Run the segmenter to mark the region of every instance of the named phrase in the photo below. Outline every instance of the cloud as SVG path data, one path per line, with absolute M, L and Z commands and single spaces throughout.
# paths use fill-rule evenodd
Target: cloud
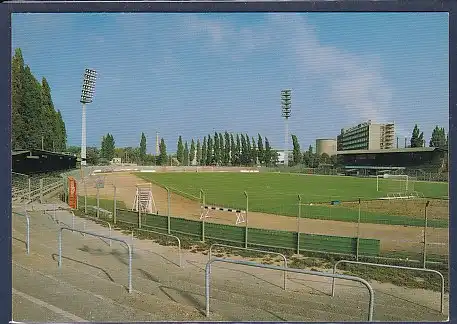
M 212 50 L 235 60 L 241 60 L 254 54 L 258 50 L 277 51 L 280 46 L 285 50 L 277 54 L 280 59 L 295 63 L 295 69 L 302 71 L 304 76 L 320 79 L 327 88 L 329 99 L 347 115 L 346 122 L 351 123 L 370 119 L 379 122 L 389 122 L 394 115 L 391 105 L 392 99 L 392 88 L 382 74 L 382 64 L 378 56 L 351 53 L 341 48 L 322 43 L 314 26 L 310 25 L 305 16 L 298 14 L 267 14 L 265 20 L 257 20 L 238 28 L 227 20 L 217 20 L 209 15 L 203 16 L 193 16 L 190 21 L 192 29 L 201 37 L 209 37 Z

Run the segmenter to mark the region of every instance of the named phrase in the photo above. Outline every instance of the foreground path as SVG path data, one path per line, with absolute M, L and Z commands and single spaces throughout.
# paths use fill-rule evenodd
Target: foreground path
M 31 255 L 25 254 L 24 242 L 26 227 L 22 218 L 13 217 L 13 287 L 16 291 L 13 297 L 14 305 L 13 312 L 15 321 L 157 321 L 161 320 L 178 321 L 338 321 L 365 321 L 368 307 L 366 289 L 358 284 L 338 280 L 335 298 L 330 297 L 330 279 L 305 275 L 289 274 L 287 292 L 281 288 L 282 274 L 274 271 L 225 264 L 213 266 L 211 294 L 211 315 L 208 319 L 202 313 L 205 307 L 204 271 L 207 256 L 197 253 L 185 252 L 182 269 L 175 264 L 177 260 L 176 248 L 161 246 L 150 241 L 134 240 L 133 271 L 133 294 L 126 292 L 128 256 L 124 247 L 114 242 L 111 247 L 103 240 L 65 231 L 63 235 L 63 268 L 57 268 L 57 226 L 50 215 L 31 211 Z M 403 288 L 372 282 L 375 293 L 375 321 L 439 321 L 447 318 L 439 313 L 439 294 L 431 291 Z M 87 231 L 106 234 L 108 229 L 86 220 Z M 71 217 L 67 212 L 59 211 L 57 217 L 64 224 L 71 227 Z M 116 230 L 112 235 L 129 241 L 130 237 Z M 76 228 L 82 228 L 82 219 L 76 218 Z

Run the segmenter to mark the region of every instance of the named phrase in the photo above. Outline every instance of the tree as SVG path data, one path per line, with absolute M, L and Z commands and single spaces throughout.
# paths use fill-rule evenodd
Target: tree
M 224 162 L 223 162 L 225 166 L 228 166 L 230 162 L 230 155 L 231 145 L 230 136 L 228 132 L 226 131 L 224 135 L 225 137 L 225 142 L 224 149 L 225 153 L 224 154 Z
M 203 140 L 202 151 L 202 155 L 200 159 L 200 165 L 204 166 L 205 164 L 206 166 L 207 152 L 207 142 L 206 135 Z
M 260 134 L 258 134 L 257 148 L 258 150 L 258 159 L 260 164 L 261 164 L 265 161 L 264 156 L 264 151 L 263 140 Z
M 66 149 L 67 141 L 67 137 L 65 124 L 62 117 L 60 110 L 58 110 L 56 114 L 56 118 L 57 120 L 55 125 L 56 127 L 55 132 L 57 135 L 57 137 L 55 145 L 55 150 L 58 151 L 62 152 Z
M 184 159 L 184 149 L 183 145 L 182 138 L 180 135 L 178 140 L 177 147 L 177 159 L 182 166 Z
M 313 153 L 313 149 L 311 145 L 310 145 L 308 149 L 303 155 L 303 162 L 307 167 L 312 168 L 315 166 L 315 154 Z
M 246 141 L 246 165 L 251 165 L 252 163 L 252 154 L 251 149 L 252 151 L 250 140 L 250 138 L 246 133 L 245 137 Z
M 217 166 L 219 164 L 220 158 L 220 152 L 221 154 L 220 148 L 219 137 L 217 132 L 215 132 L 214 135 L 213 144 L 214 142 L 214 162 Z
M 447 145 L 447 141 L 446 137 L 445 130 L 444 128 L 440 128 L 437 126 L 436 126 L 433 131 L 432 134 L 429 144 L 430 147 L 445 148 Z
M 142 131 L 141 137 L 139 149 L 139 154 L 140 160 L 142 164 L 145 162 L 146 156 L 146 150 L 147 146 L 146 137 L 144 133 Z
M 183 160 L 183 164 L 187 166 L 189 165 L 189 149 L 187 141 L 185 143 L 183 155 L 184 159 Z
M 12 141 L 12 149 L 27 148 L 26 142 L 24 140 L 24 136 L 27 129 L 25 126 L 24 115 L 24 105 L 23 101 L 24 85 L 24 62 L 21 50 L 19 48 L 15 50 L 15 55 L 13 56 L 11 70 L 12 68 L 11 92 L 12 108 L 12 129 L 11 133 Z
M 319 158 L 319 164 L 330 164 L 330 156 L 326 153 L 322 153 Z
M 420 131 L 417 124 L 416 124 L 413 130 L 411 140 L 411 146 L 409 147 L 423 147 L 424 145 L 424 136 L 423 132 L 420 132 Z
M 236 135 L 236 140 L 235 157 L 235 164 L 237 165 L 241 165 L 241 142 L 239 134 Z
M 213 161 L 213 145 L 211 136 L 208 133 L 207 142 L 207 150 L 206 161 L 206 165 L 212 165 Z
M 247 157 L 246 142 L 244 134 L 241 134 L 240 137 L 241 145 L 240 162 L 241 165 L 246 165 L 247 163 Z
M 162 165 L 163 166 L 167 165 L 168 159 L 167 151 L 165 142 L 163 138 L 162 137 L 159 146 L 159 152 L 158 164 Z
M 87 164 L 96 165 L 99 163 L 100 155 L 100 154 L 99 150 L 95 147 L 87 147 L 86 150 L 86 160 Z
M 292 135 L 293 151 L 293 164 L 295 165 L 299 165 L 302 161 L 302 154 L 300 149 L 300 145 L 298 139 L 296 135 Z
M 12 145 L 13 149 L 42 148 L 46 150 L 52 150 L 61 151 L 65 150 L 67 137 L 66 130 L 60 111 L 55 110 L 52 99 L 50 87 L 45 77 L 40 82 L 35 78 L 31 71 L 30 67 L 25 65 L 21 50 L 17 48 L 12 60 L 11 83 L 12 87 L 11 91 L 12 99 Z
M 194 165 L 194 164 L 196 160 L 196 151 L 195 142 L 193 138 L 191 141 L 190 151 L 189 155 L 190 155 L 189 161 L 190 159 L 190 165 Z
M 257 165 L 258 163 L 258 153 L 254 137 L 252 137 L 252 143 L 251 158 L 253 162 L 254 165 Z
M 60 138 L 63 134 L 60 134 L 59 123 L 54 107 L 53 102 L 51 96 L 51 91 L 48 83 L 46 78 L 42 78 L 41 89 L 41 116 L 39 116 L 40 121 L 40 125 L 43 147 L 46 150 L 53 150 L 58 142 L 60 142 Z
M 114 158 L 115 154 L 115 141 L 113 135 L 112 135 L 108 133 L 106 136 L 103 136 L 101 146 L 101 150 L 100 152 L 101 158 L 111 161 Z
M 265 137 L 265 144 L 264 157 L 264 161 L 266 166 L 271 166 L 273 158 L 272 150 L 268 140 L 269 139 Z
M 25 130 L 23 134 L 24 145 L 28 146 L 23 148 L 41 148 L 42 137 L 44 134 L 42 129 L 43 125 L 41 117 L 42 116 L 41 111 L 42 110 L 41 103 L 41 85 L 35 78 L 31 72 L 30 68 L 26 65 L 24 72 L 23 95 L 23 112 L 22 116 L 24 122 Z
M 236 146 L 235 141 L 233 135 L 234 134 L 230 134 L 230 163 L 232 166 L 236 164 Z
M 224 138 L 222 133 L 219 133 L 219 152 L 220 150 L 219 159 L 219 164 L 222 165 L 227 165 L 224 163 L 225 159 L 225 147 Z
M 202 151 L 201 144 L 199 139 L 197 139 L 196 152 L 197 150 L 196 157 L 196 161 L 197 165 L 200 165 L 200 163 L 202 156 Z

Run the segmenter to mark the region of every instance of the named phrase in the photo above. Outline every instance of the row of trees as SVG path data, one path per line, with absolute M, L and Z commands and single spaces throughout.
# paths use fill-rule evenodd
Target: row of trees
M 215 132 L 213 136 L 209 134 L 203 138 L 203 141 L 192 139 L 189 146 L 188 142 L 183 143 L 182 137 L 179 136 L 177 147 L 177 161 L 182 165 L 197 165 L 208 166 L 212 165 L 223 166 L 242 166 L 263 165 L 270 166 L 276 164 L 278 159 L 278 153 L 271 148 L 268 138 L 263 138 L 259 133 L 256 139 L 245 134 L 234 134 L 226 132 L 222 133 Z
M 444 127 L 440 127 L 436 126 L 433 131 L 429 143 L 429 147 L 446 148 L 448 147 L 448 134 L 445 133 Z M 413 130 L 410 142 L 410 147 L 424 147 L 425 145 L 424 133 L 420 131 L 418 125 L 416 124 Z
M 236 166 L 251 166 L 256 165 L 273 166 L 278 164 L 279 153 L 271 148 L 268 138 L 263 138 L 259 133 L 256 138 L 243 134 L 215 133 L 213 136 L 209 135 L 204 137 L 202 141 L 191 139 L 190 144 L 179 136 L 175 156 L 168 154 L 165 140 L 161 137 L 159 145 L 159 155 L 155 156 L 146 152 L 147 141 L 144 133 L 142 133 L 138 147 L 116 148 L 113 135 L 108 133 L 102 138 L 100 151 L 97 147 L 88 147 L 86 153 L 88 164 L 106 164 L 114 158 L 121 158 L 123 162 L 144 165 L 165 165 Z M 306 152 L 300 152 L 300 145 L 296 136 L 292 134 L 293 152 L 293 158 L 288 165 L 301 165 L 314 168 L 320 165 L 336 165 L 336 156 L 331 157 L 324 153 L 319 156 L 314 152 L 311 145 Z M 80 147 L 70 147 L 68 151 L 80 155 Z
M 12 145 L 13 149 L 41 149 L 60 152 L 65 151 L 67 138 L 65 125 L 60 111 L 55 109 L 52 99 L 50 86 L 44 76 L 40 82 L 34 77 L 29 66 L 25 65 L 21 50 L 17 48 L 12 60 Z

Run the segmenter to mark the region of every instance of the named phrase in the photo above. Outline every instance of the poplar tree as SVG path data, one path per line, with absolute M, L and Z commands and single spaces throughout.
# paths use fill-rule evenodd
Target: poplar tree
M 231 145 L 231 141 L 229 133 L 226 130 L 225 135 L 225 139 L 224 152 L 225 150 L 224 157 L 224 165 L 228 166 L 230 163 L 230 157 Z
M 184 159 L 184 149 L 181 134 L 178 139 L 177 148 L 177 159 L 182 166 Z
M 193 165 L 195 160 L 196 160 L 196 151 L 195 142 L 193 138 L 191 141 L 191 142 L 189 158 L 189 165 Z
M 232 166 L 236 164 L 236 146 L 233 134 L 230 134 L 230 163 Z
M 200 165 L 204 166 L 206 165 L 207 155 L 207 142 L 206 135 L 203 140 L 202 150 L 202 154 L 200 160 Z
M 158 161 L 160 165 L 164 166 L 167 165 L 168 159 L 167 151 L 165 142 L 163 138 L 162 137 L 159 146 L 159 152 L 160 152 Z
M 258 154 L 258 159 L 260 164 L 264 163 L 265 160 L 264 155 L 265 154 L 264 151 L 263 140 L 260 134 L 258 134 L 258 140 L 257 144 Z
M 183 165 L 187 166 L 188 164 L 189 166 L 189 149 L 187 141 L 185 143 L 183 154 Z

